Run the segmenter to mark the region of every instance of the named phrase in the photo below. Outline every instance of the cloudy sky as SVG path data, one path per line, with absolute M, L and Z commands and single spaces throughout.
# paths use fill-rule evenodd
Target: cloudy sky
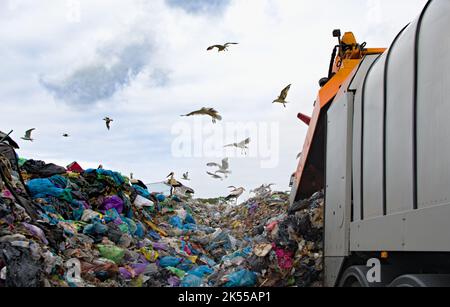
M 366 41 L 369 47 L 387 47 L 400 29 L 418 15 L 427 0 L 348 0 L 342 1 L 320 0 L 18 0 L 0 0 L 0 103 L 1 109 L 0 131 L 14 130 L 13 137 L 21 143 L 20 156 L 66 165 L 76 160 L 86 168 L 100 165 L 127 174 L 132 172 L 147 183 L 162 181 L 171 170 L 180 175 L 189 169 L 192 179 L 188 184 L 196 190 L 199 197 L 211 197 L 226 194 L 228 185 L 243 186 L 248 190 L 264 183 L 276 183 L 279 190 L 287 190 L 290 176 L 297 166 L 296 156 L 301 150 L 307 129 L 296 117 L 297 112 L 311 113 L 318 88 L 318 80 L 326 75 L 332 46 L 336 43 L 330 32 L 336 28 L 354 32 L 360 42 Z M 229 156 L 233 174 L 224 182 L 211 179 L 206 175 L 206 162 L 220 161 L 224 156 Z M 179 116 L 202 107 L 215 107 L 225 119 L 214 126 L 208 118 L 183 118 Z M 252 136 L 251 150 L 246 157 L 238 151 L 223 151 L 223 145 L 241 140 Z M 292 82 L 288 109 L 271 103 L 283 87 Z M 206 52 L 208 45 L 227 42 L 240 42 L 226 53 Z M 29 143 L 19 140 L 26 129 L 35 128 L 35 142 Z M 115 119 L 111 130 L 107 131 L 102 120 L 106 115 Z M 72 136 L 67 139 L 62 138 L 64 132 Z

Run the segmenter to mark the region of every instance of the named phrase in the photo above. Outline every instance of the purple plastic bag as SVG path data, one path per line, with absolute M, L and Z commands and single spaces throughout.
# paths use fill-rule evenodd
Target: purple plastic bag
M 174 276 L 173 276 L 168 279 L 168 283 L 170 287 L 179 287 L 181 282 L 180 279 Z
M 23 225 L 27 230 L 30 234 L 37 238 L 38 238 L 46 245 L 50 244 L 49 243 L 43 231 L 43 230 L 36 226 L 24 222 Z
M 168 248 L 167 244 L 155 242 L 152 243 L 153 249 L 158 250 L 166 250 L 164 251 L 168 250 Z
M 123 200 L 119 197 L 115 195 L 113 196 L 112 196 L 105 198 L 102 204 L 101 209 L 103 212 L 107 211 L 111 209 L 116 209 L 116 211 L 120 214 L 123 212 L 124 204 Z

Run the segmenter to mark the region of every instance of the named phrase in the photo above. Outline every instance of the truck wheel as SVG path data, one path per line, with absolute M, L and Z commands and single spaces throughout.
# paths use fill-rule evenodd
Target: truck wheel
M 450 287 L 450 275 L 440 275 L 424 274 L 422 275 L 407 275 L 401 276 L 396 279 L 391 283 L 389 287 Z
M 364 266 L 352 266 L 345 271 L 342 277 L 340 282 L 339 287 L 349 288 L 354 287 L 370 287 L 370 286 L 366 278 L 367 272 L 368 272 L 368 268 Z

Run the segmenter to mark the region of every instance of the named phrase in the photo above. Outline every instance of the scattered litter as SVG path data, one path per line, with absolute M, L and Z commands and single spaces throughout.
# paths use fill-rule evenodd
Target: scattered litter
M 20 159 L 14 153 L 0 156 L 0 286 L 27 287 L 200 287 L 250 287 L 321 286 L 323 266 L 323 192 L 318 192 L 310 199 L 289 206 L 289 193 L 271 191 L 271 184 L 252 190 L 256 196 L 236 206 L 222 198 L 207 200 L 179 197 L 176 190 L 173 196 L 146 186 L 139 180 L 127 178 L 119 173 L 101 168 L 84 170 L 76 161 L 66 168 L 41 161 Z M 74 282 L 69 273 L 70 263 L 79 263 L 80 279 Z

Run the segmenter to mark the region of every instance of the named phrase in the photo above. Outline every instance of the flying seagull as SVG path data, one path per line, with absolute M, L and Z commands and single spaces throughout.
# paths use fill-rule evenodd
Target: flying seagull
M 237 188 L 232 190 L 230 193 L 230 194 L 224 199 L 228 201 L 232 199 L 235 199 L 237 205 L 238 198 L 246 191 L 242 186 L 241 188 Z
M 207 48 L 207 51 L 214 50 L 212 49 L 217 48 L 218 50 L 218 52 L 228 51 L 228 47 L 231 45 L 236 45 L 239 43 L 234 43 L 230 42 L 228 43 L 227 43 L 223 45 L 214 45 Z
M 247 139 L 239 143 L 235 143 L 224 146 L 225 147 L 233 147 L 240 148 L 242 153 L 247 153 L 248 147 L 251 141 L 251 138 L 247 138 Z
M 214 173 L 220 173 L 226 176 L 224 177 L 227 178 L 229 173 L 230 174 L 232 173 L 229 169 L 229 160 L 230 159 L 226 158 L 222 160 L 222 164 L 221 165 L 217 163 L 212 162 L 207 164 L 208 167 L 215 167 L 220 168 Z
M 70 137 L 70 135 L 66 133 L 65 132 L 62 136 L 66 138 Z
M 31 136 L 32 132 L 36 129 L 34 128 L 32 129 L 30 129 L 25 132 L 25 136 L 20 139 L 22 139 L 26 141 L 31 141 L 31 143 L 34 139 L 33 140 Z
M 183 117 L 188 117 L 192 116 L 201 115 L 209 116 L 212 118 L 212 122 L 215 123 L 222 120 L 222 118 L 218 112 L 213 108 L 207 108 L 203 107 L 202 109 L 195 111 L 185 115 L 180 115 Z
M 288 102 L 286 100 L 288 94 L 291 87 L 291 84 L 284 89 L 282 91 L 277 99 L 272 102 L 275 103 L 281 103 L 286 109 L 286 105 Z
M 103 119 L 106 123 L 106 126 L 109 131 L 111 127 L 111 122 L 115 121 L 114 120 L 108 117 L 106 117 Z
M 183 180 L 190 181 L 189 174 L 189 172 L 187 172 L 183 174 Z
M 214 179 L 219 179 L 223 181 L 223 177 L 220 176 L 216 174 L 209 172 L 206 173 L 209 175 Z

